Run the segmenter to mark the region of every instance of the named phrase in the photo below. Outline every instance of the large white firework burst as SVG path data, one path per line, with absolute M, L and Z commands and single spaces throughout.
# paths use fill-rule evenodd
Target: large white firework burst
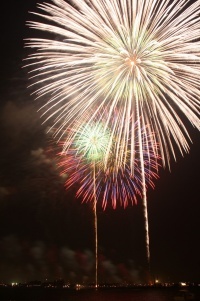
M 141 128 L 148 123 L 156 134 L 164 164 L 169 163 L 170 153 L 175 157 L 174 147 L 176 143 L 181 153 L 189 150 L 188 142 L 190 138 L 183 120 L 184 114 L 195 127 L 200 128 L 199 116 L 200 48 L 200 19 L 199 15 L 200 1 L 178 0 L 81 0 L 74 0 L 69 3 L 63 0 L 52 0 L 52 3 L 37 4 L 41 12 L 35 14 L 44 22 L 28 22 L 29 27 L 46 32 L 46 38 L 30 38 L 26 45 L 36 50 L 30 56 L 34 83 L 39 85 L 36 91 L 38 97 L 45 96 L 46 101 L 42 108 L 47 117 L 52 119 L 52 126 L 56 125 L 56 134 L 61 133 L 63 129 L 68 128 L 75 118 L 85 118 L 84 122 L 90 122 L 105 106 L 108 111 L 108 124 L 113 114 L 117 111 L 115 124 L 112 129 L 113 135 L 118 136 L 119 148 L 122 152 L 126 151 L 129 135 L 136 121 L 140 122 Z M 92 115 L 88 118 L 87 109 L 94 110 Z M 134 150 L 134 133 L 131 138 L 132 150 Z M 120 155 L 116 151 L 116 158 Z

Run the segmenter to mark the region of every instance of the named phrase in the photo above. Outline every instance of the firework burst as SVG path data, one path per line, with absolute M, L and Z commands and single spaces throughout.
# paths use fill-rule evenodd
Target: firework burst
M 183 121 L 183 115 L 195 126 L 199 129 L 199 111 L 200 51 L 199 37 L 200 27 L 199 15 L 200 1 L 176 0 L 172 1 L 140 0 L 135 1 L 129 0 L 94 0 L 75 0 L 70 4 L 62 0 L 52 0 L 52 3 L 37 4 L 41 12 L 35 14 L 45 22 L 28 22 L 29 27 L 45 32 L 49 38 L 32 38 L 26 45 L 36 50 L 29 58 L 33 74 L 34 84 L 43 85 L 36 90 L 38 97 L 47 96 L 48 100 L 42 108 L 44 114 L 52 120 L 53 125 L 57 127 L 55 134 L 60 135 L 63 130 L 71 126 L 75 118 L 85 118 L 85 122 L 94 119 L 104 106 L 109 111 L 107 122 L 109 123 L 115 110 L 117 109 L 116 122 L 112 129 L 113 135 L 118 137 L 118 151 L 115 157 L 122 156 L 126 152 L 128 142 L 127 138 L 136 121 L 141 123 L 141 129 L 149 123 L 157 137 L 163 162 L 169 164 L 171 152 L 175 158 L 174 143 L 182 153 L 189 150 L 189 135 Z M 131 139 L 132 151 L 135 146 L 133 134 Z M 87 111 L 89 107 L 94 112 L 88 117 Z M 133 165 L 133 157 L 130 164 Z
M 79 183 L 79 189 L 76 195 L 82 197 L 84 201 L 89 201 L 93 199 L 93 177 L 95 168 L 96 195 L 97 199 L 101 199 L 104 210 L 109 199 L 112 203 L 113 208 L 116 208 L 118 201 L 125 208 L 128 204 L 128 200 L 134 203 L 137 202 L 136 197 L 137 193 L 141 196 L 144 189 L 143 184 L 145 184 L 145 189 L 149 186 L 154 187 L 153 179 L 157 177 L 160 162 L 160 158 L 158 154 L 159 150 L 153 132 L 150 137 L 147 134 L 148 126 L 140 129 L 137 121 L 127 139 L 128 142 L 126 151 L 116 164 L 116 153 L 118 150 L 118 137 L 113 135 L 112 129 L 115 124 L 115 114 L 112 118 L 111 123 L 107 125 L 107 113 L 105 112 L 104 118 L 101 116 L 96 116 L 95 122 L 85 123 L 80 119 L 75 121 L 73 126 L 66 132 L 62 134 L 62 140 L 60 143 L 62 150 L 59 154 L 59 165 L 64 173 L 69 175 L 65 185 L 68 188 L 76 183 Z M 135 151 L 132 151 L 130 137 L 134 134 Z M 143 183 L 141 168 L 144 172 L 145 181 Z M 130 167 L 130 160 L 134 162 L 132 170 Z M 141 164 L 141 152 L 144 164 Z M 87 114 L 91 117 L 91 111 Z M 142 145 L 142 152 L 139 146 Z M 118 153 L 122 153 L 120 149 Z M 152 146 L 152 140 L 154 143 Z M 154 151 L 156 148 L 156 154 Z

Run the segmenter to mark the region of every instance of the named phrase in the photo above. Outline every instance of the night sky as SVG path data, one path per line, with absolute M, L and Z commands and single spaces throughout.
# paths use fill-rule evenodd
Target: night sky
M 47 125 L 41 125 L 42 121 L 37 110 L 40 104 L 34 100 L 28 88 L 28 79 L 27 70 L 23 68 L 26 52 L 23 39 L 31 36 L 32 32 L 26 27 L 25 22 L 31 18 L 27 11 L 35 11 L 36 0 L 6 0 L 1 11 L 1 39 L 0 122 L 1 152 L 0 163 L 0 282 L 24 282 L 38 279 L 42 281 L 60 278 L 70 282 L 85 281 L 90 282 L 94 281 L 94 240 L 93 213 L 91 204 L 81 204 L 81 199 L 74 199 L 76 187 L 67 192 L 64 188 L 64 180 L 60 176 L 53 157 L 48 151 L 52 144 L 51 137 L 46 134 Z M 183 157 L 178 154 L 176 163 L 172 160 L 171 171 L 160 169 L 160 178 L 156 181 L 154 190 L 148 189 L 148 205 L 150 234 L 151 274 L 163 281 L 200 281 L 200 226 L 199 215 L 200 209 L 199 186 L 199 171 L 200 137 L 199 132 L 186 122 L 187 127 L 192 138 L 191 151 Z M 110 208 L 104 211 L 98 206 L 99 244 L 99 277 L 100 281 L 114 282 L 131 281 L 138 282 L 143 281 L 146 269 L 144 231 L 141 202 L 139 198 L 137 206 L 114 210 Z

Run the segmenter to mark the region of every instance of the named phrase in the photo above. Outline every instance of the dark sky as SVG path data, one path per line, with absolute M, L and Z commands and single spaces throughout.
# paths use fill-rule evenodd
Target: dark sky
M 31 18 L 27 11 L 35 9 L 36 0 L 6 0 L 1 11 L 1 47 L 2 53 L 1 57 L 0 82 L 1 87 L 0 120 L 1 150 L 0 164 L 0 282 L 23 282 L 36 279 L 40 280 L 61 278 L 71 281 L 94 281 L 94 243 L 93 214 L 91 204 L 84 204 L 74 198 L 75 189 L 65 193 L 63 180 L 60 176 L 54 161 L 47 151 L 50 144 L 50 137 L 45 134 L 46 126 L 42 126 L 40 117 L 37 111 L 37 102 L 33 100 L 27 88 L 27 70 L 22 69 L 23 64 L 22 59 L 26 56 L 23 39 L 32 35 L 24 23 Z M 172 162 L 171 173 L 167 170 L 161 170 L 154 190 L 148 189 L 148 204 L 150 233 L 151 273 L 164 281 L 200 281 L 200 227 L 199 214 L 200 210 L 199 185 L 199 156 L 200 152 L 199 133 L 190 124 L 186 124 L 193 140 L 190 153 L 182 157 L 177 155 L 177 163 Z M 144 278 L 146 261 L 142 210 L 140 200 L 137 206 L 114 210 L 109 209 L 104 212 L 99 206 L 98 210 L 99 240 L 99 276 L 101 280 L 110 281 L 139 281 Z

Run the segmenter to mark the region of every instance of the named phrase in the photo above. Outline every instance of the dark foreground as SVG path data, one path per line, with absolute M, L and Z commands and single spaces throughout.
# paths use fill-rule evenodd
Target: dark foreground
M 99 290 L 91 289 L 83 289 L 78 291 L 70 289 L 40 288 L 23 288 L 17 287 L 13 288 L 1 287 L 0 290 L 0 300 L 3 301 L 41 301 L 173 301 L 176 294 L 179 290 L 178 288 L 126 288 L 98 289 Z M 191 288 L 190 291 L 194 293 L 195 297 L 194 301 L 200 301 L 200 288 Z

